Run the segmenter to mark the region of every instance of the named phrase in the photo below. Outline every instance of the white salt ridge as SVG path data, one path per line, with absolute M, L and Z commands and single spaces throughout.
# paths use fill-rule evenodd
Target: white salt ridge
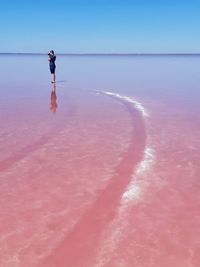
M 141 184 L 139 187 L 139 181 L 137 181 L 138 176 L 140 175 L 150 168 L 153 163 L 154 159 L 154 152 L 152 148 L 148 147 L 147 147 L 144 152 L 144 158 L 139 164 L 136 170 L 126 191 L 122 196 L 122 201 L 126 203 L 134 199 L 138 199 L 140 196 L 142 191 Z
M 141 200 L 142 192 L 145 190 L 146 184 L 143 177 L 147 175 L 154 162 L 154 153 L 153 148 L 147 147 L 144 152 L 144 158 L 139 164 L 125 193 L 123 194 L 120 205 L 118 209 L 117 214 L 115 218 L 107 227 L 104 232 L 102 236 L 102 240 L 99 248 L 99 252 L 96 258 L 96 263 L 95 261 L 94 267 L 102 267 L 107 266 L 108 263 L 113 257 L 119 244 L 124 237 L 125 233 L 127 234 L 127 230 L 129 226 L 129 221 L 130 209 L 134 203 L 136 203 Z
M 140 102 L 135 100 L 132 98 L 127 96 L 121 95 L 120 94 L 107 91 L 103 91 L 104 94 L 113 96 L 117 98 L 128 102 L 133 104 L 135 108 L 141 112 L 144 118 L 145 117 L 149 117 L 149 115 L 147 111 L 144 107 Z
M 117 215 L 113 221 L 109 225 L 105 230 L 102 236 L 102 241 L 99 248 L 99 252 L 96 258 L 96 263 L 95 261 L 94 267 L 102 267 L 108 264 L 115 252 L 118 245 L 123 238 L 124 233 L 125 233 L 128 226 L 129 216 L 129 207 L 131 207 L 133 203 L 140 201 L 146 186 L 146 182 L 144 178 L 148 175 L 148 172 L 151 168 L 154 162 L 154 150 L 150 147 L 147 146 L 144 151 L 143 159 L 138 165 L 136 170 L 132 176 L 131 181 L 127 187 L 127 189 L 122 196 L 120 205 L 118 209 Z M 132 97 L 123 96 L 117 93 L 107 92 L 103 92 L 104 94 L 112 96 L 124 101 L 126 101 L 133 104 L 134 108 L 136 108 L 141 113 L 143 117 L 149 117 L 148 113 L 141 103 L 131 98 Z
M 143 159 L 139 164 L 136 171 L 133 176 L 129 185 L 127 189 L 124 193 L 122 197 L 122 201 L 125 202 L 131 201 L 131 200 L 140 198 L 141 193 L 141 183 L 140 185 L 138 181 L 137 183 L 137 176 L 144 172 L 149 168 L 153 161 L 154 155 L 153 149 L 149 148 L 151 147 L 146 147 L 144 154 Z M 99 93 L 103 93 L 107 95 L 112 96 L 116 98 L 133 104 L 134 108 L 141 112 L 142 116 L 145 117 L 149 117 L 149 114 L 142 104 L 138 101 L 134 100 L 133 98 L 116 93 L 107 91 L 99 92 Z

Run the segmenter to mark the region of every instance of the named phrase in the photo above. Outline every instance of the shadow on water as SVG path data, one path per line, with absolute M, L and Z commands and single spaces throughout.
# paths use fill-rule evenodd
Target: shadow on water
M 68 81 L 66 80 L 57 80 L 56 83 L 66 83 Z

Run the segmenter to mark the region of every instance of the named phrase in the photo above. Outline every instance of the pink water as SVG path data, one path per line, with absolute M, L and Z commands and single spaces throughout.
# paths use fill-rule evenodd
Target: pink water
M 146 267 L 198 267 L 200 263 L 200 108 L 199 74 L 200 62 L 199 57 L 57 57 L 57 86 L 51 86 L 47 60 L 45 56 L 1 56 L 0 105 L 0 267 Z

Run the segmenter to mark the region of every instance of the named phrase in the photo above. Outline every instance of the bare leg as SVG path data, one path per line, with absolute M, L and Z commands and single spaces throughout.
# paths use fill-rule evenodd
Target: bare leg
M 56 84 L 54 84 L 56 83 L 52 84 L 52 92 L 56 92 Z
M 56 75 L 54 74 L 52 74 L 52 83 L 55 83 L 56 79 Z

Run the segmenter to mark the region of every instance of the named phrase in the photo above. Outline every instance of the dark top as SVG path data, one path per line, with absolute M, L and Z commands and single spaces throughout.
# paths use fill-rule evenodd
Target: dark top
M 55 65 L 56 57 L 55 55 L 50 55 L 50 59 L 49 64 L 51 65 Z

